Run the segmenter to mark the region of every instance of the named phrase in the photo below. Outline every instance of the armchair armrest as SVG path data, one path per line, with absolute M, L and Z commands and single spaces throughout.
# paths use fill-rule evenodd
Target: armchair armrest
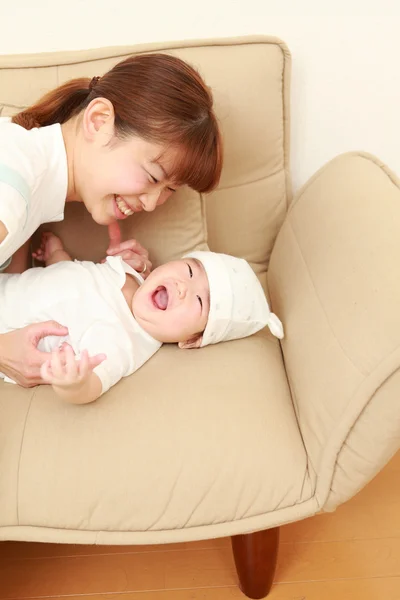
M 274 246 L 268 276 L 268 285 L 273 309 L 283 321 L 286 334 L 282 346 L 287 373 L 300 428 L 309 459 L 309 467 L 316 475 L 316 496 L 321 509 L 330 510 L 351 497 L 379 471 L 400 446 L 400 186 L 398 179 L 374 157 L 360 153 L 349 153 L 338 157 L 323 167 L 296 195 Z

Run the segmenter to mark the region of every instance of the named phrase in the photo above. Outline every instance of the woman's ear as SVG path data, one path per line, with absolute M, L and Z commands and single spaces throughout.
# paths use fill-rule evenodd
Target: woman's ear
M 108 100 L 104 98 L 95 98 L 85 109 L 83 117 L 83 132 L 86 139 L 92 141 L 100 132 L 107 136 L 106 144 L 114 134 L 114 122 L 115 116 L 113 104 Z
M 200 333 L 194 336 L 188 340 L 183 342 L 179 342 L 178 346 L 179 346 L 180 349 L 189 349 L 200 348 L 203 337 L 204 336 Z

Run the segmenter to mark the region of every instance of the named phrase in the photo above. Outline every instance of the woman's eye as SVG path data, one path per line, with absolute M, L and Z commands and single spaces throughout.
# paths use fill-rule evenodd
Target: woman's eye
M 190 278 L 194 277 L 193 276 L 193 272 L 191 267 L 190 264 L 187 264 L 189 271 Z
M 196 297 L 198 298 L 201 308 L 203 306 L 201 297 L 199 296 Z

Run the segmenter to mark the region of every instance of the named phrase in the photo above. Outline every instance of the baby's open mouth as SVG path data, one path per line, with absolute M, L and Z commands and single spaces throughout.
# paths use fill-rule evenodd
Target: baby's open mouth
M 155 307 L 160 310 L 166 310 L 166 309 L 168 305 L 168 294 L 167 289 L 163 286 L 158 286 L 152 295 L 152 300 Z

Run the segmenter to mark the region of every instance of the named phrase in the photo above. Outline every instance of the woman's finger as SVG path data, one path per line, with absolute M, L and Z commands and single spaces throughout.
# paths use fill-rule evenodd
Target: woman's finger
M 152 267 L 152 263 L 148 260 L 143 260 L 143 258 L 139 258 L 131 255 L 130 257 L 124 257 L 124 261 L 130 266 L 143 276 L 145 279 L 151 271 Z
M 146 259 L 146 258 L 136 253 L 129 250 L 126 250 L 117 255 L 121 256 L 125 261 L 130 261 L 133 263 L 134 261 L 138 268 L 143 267 L 145 263 Z
M 115 222 L 111 223 L 108 227 L 109 240 L 110 240 L 109 248 L 111 248 L 119 246 L 121 242 L 121 234 L 119 224 L 116 220 Z
M 138 254 L 144 256 L 142 257 L 148 258 L 149 254 L 147 250 L 135 239 L 131 239 L 120 243 L 119 245 L 111 247 L 107 250 L 107 254 L 112 255 L 118 254 L 120 252 L 126 250 L 131 250 Z
M 152 267 L 151 261 L 147 258 L 130 250 L 123 251 L 119 252 L 114 256 L 119 256 L 128 264 L 139 273 L 146 272 L 150 272 Z
M 152 268 L 152 264 L 150 261 L 146 261 L 145 264 L 141 270 L 139 271 L 143 278 L 146 279 L 149 275 L 151 272 Z

